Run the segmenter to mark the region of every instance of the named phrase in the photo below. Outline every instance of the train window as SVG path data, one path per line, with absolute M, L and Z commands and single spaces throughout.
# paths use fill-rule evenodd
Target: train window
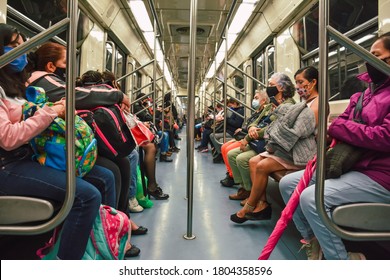
M 66 17 L 67 1 L 63 0 L 58 1 L 54 0 L 43 1 L 39 0 L 8 0 L 8 5 L 9 5 L 36 23 L 45 28 L 49 27 L 54 24 L 58 22 Z
M 127 57 L 124 51 L 109 38 L 108 37 L 106 44 L 106 64 L 105 69 L 115 74 L 116 77 L 122 77 L 126 72 L 126 65 Z M 125 79 L 123 79 L 121 83 L 121 87 L 122 91 L 125 91 Z
M 275 63 L 274 47 L 270 44 L 268 45 L 259 52 L 254 58 L 254 77 L 265 84 L 267 84 L 268 79 L 274 74 L 274 61 Z M 254 88 L 259 88 L 260 85 L 256 84 L 255 83 Z
M 49 0 L 45 1 L 37 0 L 8 0 L 8 5 L 29 19 L 43 28 L 47 28 L 67 17 L 67 0 Z M 83 42 L 88 35 L 92 28 L 88 16 L 81 12 L 80 11 L 79 16 L 77 34 L 77 47 L 80 47 Z M 25 26 L 20 30 L 27 30 L 28 31 L 26 35 L 32 36 L 41 31 L 42 30 L 33 30 L 33 26 Z M 12 15 L 11 25 L 14 22 L 18 23 L 21 20 L 17 18 L 19 16 Z M 57 36 L 66 42 L 66 32 L 62 32 Z
M 244 80 L 242 76 L 240 75 L 235 75 L 233 78 L 233 83 L 234 87 L 238 89 L 238 90 L 235 91 L 235 98 L 237 98 L 239 100 L 243 99 L 244 89 Z M 240 68 L 242 68 L 241 66 Z
M 377 16 L 378 14 L 378 0 L 330 0 L 330 11 L 329 24 L 339 32 L 344 33 Z M 302 53 L 305 54 L 317 48 L 318 48 L 318 16 L 319 10 L 318 4 L 301 19 L 291 26 L 290 32 L 294 40 Z

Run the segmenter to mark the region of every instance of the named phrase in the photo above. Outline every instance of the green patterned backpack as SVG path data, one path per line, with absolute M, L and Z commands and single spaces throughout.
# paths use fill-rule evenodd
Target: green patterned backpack
M 61 170 L 66 171 L 66 145 L 65 134 L 66 128 L 64 119 L 56 117 L 47 129 L 30 141 L 30 144 L 34 152 L 36 159 L 40 164 Z M 97 144 L 92 130 L 82 118 L 76 115 L 75 118 L 75 126 L 74 130 L 75 134 L 75 154 L 76 176 L 82 177 L 92 169 L 96 161 L 97 155 Z M 28 101 L 23 106 L 23 113 L 24 119 L 26 119 L 34 114 L 37 109 L 45 104 L 49 106 L 53 105 L 53 103 L 47 102 L 45 91 L 41 88 L 37 87 L 28 87 L 26 90 L 26 97 Z

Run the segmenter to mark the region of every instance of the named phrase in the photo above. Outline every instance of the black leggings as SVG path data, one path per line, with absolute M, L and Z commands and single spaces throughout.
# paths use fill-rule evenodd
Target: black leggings
M 118 158 L 111 160 L 102 156 L 98 156 L 96 164 L 104 167 L 112 171 L 114 175 L 115 179 L 116 193 L 116 208 L 121 211 L 127 214 L 128 212 L 128 196 L 130 184 L 130 161 L 128 157 Z
M 156 190 L 157 185 L 156 178 L 156 160 L 155 158 L 157 151 L 156 147 L 154 143 L 150 143 L 146 145 L 142 147 L 142 148 L 144 152 L 143 163 L 143 167 L 145 171 L 147 179 L 148 179 L 148 190 L 152 191 Z

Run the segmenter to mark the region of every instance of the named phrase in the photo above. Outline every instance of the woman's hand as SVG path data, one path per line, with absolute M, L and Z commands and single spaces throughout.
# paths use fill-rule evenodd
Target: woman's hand
M 248 143 L 248 142 L 245 138 L 241 140 L 240 143 L 240 149 L 243 153 L 244 152 Z
M 124 95 L 121 105 L 120 103 L 121 110 L 122 110 L 129 113 L 130 111 L 130 101 L 129 97 L 125 94 Z
M 50 107 L 57 113 L 57 114 L 59 118 L 65 119 L 66 107 L 65 99 L 62 99 L 54 103 L 54 105 Z
M 256 127 L 250 127 L 248 131 L 248 135 L 253 139 L 257 139 L 258 135 L 257 130 L 258 132 L 258 128 Z

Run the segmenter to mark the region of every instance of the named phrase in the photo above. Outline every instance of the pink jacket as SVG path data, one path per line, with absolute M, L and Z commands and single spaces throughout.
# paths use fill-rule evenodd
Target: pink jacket
M 52 109 L 46 106 L 39 110 L 31 117 L 24 121 L 22 121 L 22 106 L 5 99 L 0 99 L 0 147 L 7 151 L 11 151 L 25 144 L 34 137 L 46 129 L 57 115 L 57 113 Z
M 361 159 L 356 164 L 353 169 L 365 174 L 372 179 L 390 191 L 390 77 L 384 84 L 373 90 L 371 85 L 365 92 L 361 116 L 365 124 L 361 124 L 353 121 L 353 112 L 358 100 L 360 93 L 355 94 L 351 97 L 349 106 L 330 126 L 328 132 L 331 136 L 346 143 L 362 148 L 365 152 Z M 358 76 L 362 81 L 372 82 L 366 72 Z

